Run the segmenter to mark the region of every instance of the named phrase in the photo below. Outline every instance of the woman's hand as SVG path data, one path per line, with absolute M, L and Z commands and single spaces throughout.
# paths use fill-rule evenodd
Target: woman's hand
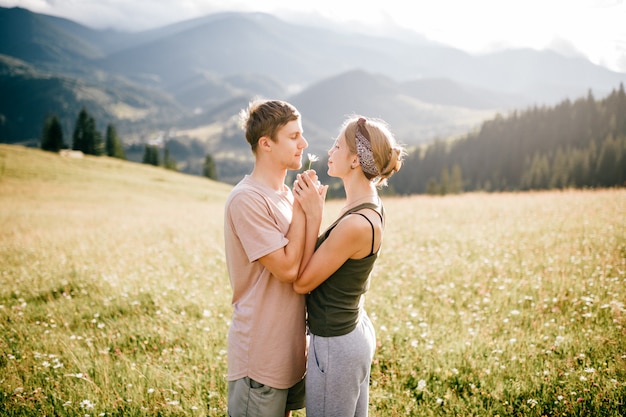
M 298 174 L 293 186 L 293 192 L 296 200 L 303 209 L 307 216 L 321 216 L 328 187 L 328 185 L 322 185 L 319 181 L 317 174 L 314 170 L 308 170 L 300 174 Z

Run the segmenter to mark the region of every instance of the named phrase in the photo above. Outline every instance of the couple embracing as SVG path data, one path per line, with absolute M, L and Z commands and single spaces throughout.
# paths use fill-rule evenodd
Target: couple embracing
M 255 158 L 254 169 L 233 188 L 226 203 L 224 218 L 225 252 L 232 290 L 232 319 L 228 336 L 228 416 L 289 416 L 291 411 L 306 407 L 307 416 L 366 416 L 368 411 L 369 373 L 375 349 L 375 332 L 364 308 L 364 295 L 369 287 L 370 275 L 381 246 L 385 222 L 385 213 L 377 191 L 401 167 L 404 150 L 396 141 L 383 121 L 355 117 L 347 118 L 328 155 L 328 175 L 342 180 L 346 195 L 346 203 L 336 221 L 320 234 L 327 185 L 320 185 L 315 171 L 309 169 L 298 175 L 291 189 L 284 182 L 288 171 L 302 168 L 302 157 L 308 143 L 303 134 L 301 115 L 293 105 L 280 100 L 255 100 L 241 113 L 244 132 Z

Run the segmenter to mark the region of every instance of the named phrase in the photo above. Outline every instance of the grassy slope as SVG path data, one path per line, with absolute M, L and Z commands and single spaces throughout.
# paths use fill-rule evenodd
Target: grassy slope
M 69 159 L 36 150 L 0 145 L 0 402 L 9 415 L 225 415 L 226 335 L 231 308 L 222 241 L 222 209 L 230 186 L 153 167 L 104 158 Z M 602 190 L 506 194 L 471 194 L 444 197 L 385 198 L 388 220 L 383 252 L 376 266 L 366 306 L 376 328 L 378 345 L 372 372 L 370 407 L 372 416 L 518 415 L 623 415 L 626 410 L 626 307 L 626 190 Z M 340 202 L 327 202 L 326 224 L 338 213 Z
M 55 154 L 13 146 L 0 145 L 0 270 L 0 334 L 0 368 L 10 367 L 0 371 L 0 404 L 14 404 L 8 410 L 19 415 L 87 411 L 91 402 L 108 411 L 119 409 L 116 403 L 132 397 L 136 402 L 122 410 L 129 415 L 152 405 L 179 402 L 172 390 L 183 391 L 198 401 L 223 386 L 222 371 L 210 372 L 208 367 L 223 367 L 223 348 L 225 328 L 205 321 L 220 320 L 222 324 L 229 313 L 229 288 L 223 260 L 222 237 L 222 209 L 230 186 L 149 166 L 106 158 L 67 159 Z M 187 372 L 203 378 L 184 386 Z M 223 398 L 214 394 L 216 407 L 223 407 Z M 30 399 L 34 390 L 36 399 L 22 401 L 22 391 Z M 137 360 L 134 355 L 142 353 L 143 359 Z M 145 397 L 147 389 L 155 394 Z M 49 384 L 50 377 L 58 382 Z

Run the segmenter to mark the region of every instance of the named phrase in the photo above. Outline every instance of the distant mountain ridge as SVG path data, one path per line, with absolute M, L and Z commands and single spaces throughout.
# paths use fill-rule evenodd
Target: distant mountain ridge
M 0 142 L 19 142 L 33 137 L 43 124 L 44 116 L 64 106 L 65 126 L 72 126 L 71 111 L 86 104 L 102 117 L 101 123 L 117 122 L 121 136 L 130 131 L 135 138 L 145 138 L 157 130 L 191 129 L 202 124 L 221 123 L 228 127 L 232 106 L 258 96 L 288 99 L 303 111 L 305 127 L 314 134 L 313 140 L 325 141 L 335 133 L 344 115 L 354 113 L 387 119 L 404 143 L 414 144 L 465 132 L 496 113 L 536 105 L 553 104 L 563 99 L 584 96 L 591 89 L 596 96 L 603 96 L 626 80 L 626 74 L 615 73 L 580 58 L 567 58 L 550 51 L 516 50 L 477 56 L 410 36 L 401 39 L 367 35 L 286 22 L 266 13 L 218 13 L 143 32 L 131 33 L 92 29 L 66 19 L 39 14 L 18 7 L 0 9 L 0 54 L 5 56 L 0 74 Z M 47 90 L 34 80 L 47 77 L 74 81 L 57 83 L 56 88 Z M 32 67 L 29 77 L 11 69 L 15 65 Z M 33 106 L 34 95 L 57 107 Z

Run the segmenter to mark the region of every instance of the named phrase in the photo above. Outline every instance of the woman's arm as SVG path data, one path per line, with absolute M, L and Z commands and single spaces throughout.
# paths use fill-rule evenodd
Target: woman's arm
M 308 171 L 306 174 L 298 176 L 294 184 L 294 190 L 299 190 L 309 188 L 319 187 L 318 191 L 320 198 L 315 206 L 315 201 L 311 201 L 312 205 L 307 207 L 304 248 L 302 259 L 298 273 L 300 275 L 313 255 L 317 241 L 324 211 L 324 201 L 326 198 L 327 185 L 323 186 L 318 186 L 317 175 L 314 171 Z M 296 191 L 296 200 L 300 200 L 300 192 Z
M 367 256 L 371 248 L 371 227 L 368 221 L 360 216 L 349 215 L 340 221 L 332 231 L 329 236 L 315 252 L 311 254 L 310 259 L 300 271 L 298 278 L 294 283 L 294 290 L 299 293 L 305 294 L 313 290 L 322 283 L 350 258 L 361 258 Z
M 295 199 L 292 220 L 286 236 L 289 242 L 286 246 L 260 258 L 259 261 L 278 279 L 283 282 L 293 283 L 297 278 L 299 274 L 309 229 L 315 227 L 319 230 L 327 187 L 319 184 L 315 171 L 309 171 L 298 175 L 301 186 L 293 190 Z

